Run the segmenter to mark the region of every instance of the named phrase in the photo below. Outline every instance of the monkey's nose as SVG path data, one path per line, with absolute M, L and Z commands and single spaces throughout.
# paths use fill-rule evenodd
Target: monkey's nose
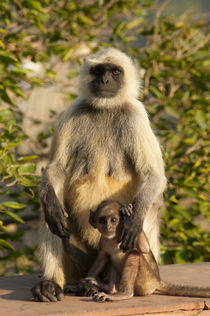
M 108 78 L 107 80 L 101 79 L 101 82 L 104 84 L 108 84 L 109 82 Z
M 109 83 L 109 79 L 107 74 L 104 74 L 101 79 L 101 82 L 106 85 Z

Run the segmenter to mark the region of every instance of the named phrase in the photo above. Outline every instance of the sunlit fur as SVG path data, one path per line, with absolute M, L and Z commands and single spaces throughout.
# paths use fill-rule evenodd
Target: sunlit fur
M 150 249 L 150 246 L 147 238 L 143 230 L 139 235 L 136 249 L 134 249 L 124 252 L 120 249 L 120 245 L 115 237 L 120 214 L 120 209 L 121 205 L 115 201 L 103 201 L 99 206 L 95 213 L 91 213 L 90 222 L 97 229 L 101 232 L 100 246 L 99 247 L 98 255 L 86 278 L 87 282 L 97 286 L 105 292 L 99 292 L 94 295 L 94 299 L 98 301 L 103 301 L 108 300 L 115 301 L 127 299 L 131 298 L 134 295 L 139 295 L 141 296 L 150 295 L 156 291 L 162 292 L 171 295 L 198 297 L 210 297 L 210 287 L 189 286 L 180 284 L 172 284 L 161 280 L 158 265 Z M 110 267 L 113 271 L 106 283 L 101 282 L 99 276 L 103 267 L 107 262 L 108 259 L 110 263 Z M 107 230 L 112 231 L 112 237 L 107 235 Z M 116 220 L 116 224 L 110 221 L 114 216 Z M 100 220 L 101 216 L 103 220 L 101 224 Z
M 108 107 L 119 106 L 123 104 L 123 102 L 131 101 L 133 99 L 137 99 L 139 95 L 140 86 L 140 82 L 138 70 L 132 59 L 122 52 L 114 48 L 107 48 L 101 50 L 95 54 L 90 56 L 86 59 L 84 61 L 80 74 L 79 86 L 79 90 L 83 96 L 90 102 L 97 107 Z M 102 98 L 93 96 L 88 88 L 88 83 L 93 80 L 93 76 L 89 72 L 90 68 L 101 63 L 110 63 L 115 65 L 120 66 L 124 69 L 124 84 L 118 92 L 116 96 L 112 98 Z
M 89 209 L 95 210 L 102 200 L 112 199 L 117 200 L 122 204 L 127 204 L 132 202 L 138 192 L 141 201 L 148 206 L 143 228 L 148 238 L 153 252 L 157 259 L 159 255 L 159 224 L 162 196 L 166 183 L 163 160 L 159 144 L 150 126 L 149 120 L 143 104 L 137 100 L 139 93 L 140 82 L 138 76 L 138 71 L 130 58 L 118 50 L 111 48 L 101 51 L 86 59 L 82 67 L 80 77 L 80 95 L 60 118 L 52 143 L 49 162 L 43 176 L 42 189 L 48 182 L 52 185 L 60 204 L 64 209 L 64 201 L 68 206 L 65 211 L 69 214 L 69 220 L 72 225 L 73 233 L 71 237 L 71 244 L 81 250 L 80 254 L 62 249 L 61 239 L 51 233 L 46 225 L 42 224 L 40 252 L 40 259 L 43 266 L 45 279 L 56 281 L 61 287 L 67 282 L 76 282 L 85 275 L 85 271 L 92 263 L 88 262 L 91 251 L 97 248 L 100 237 L 100 233 L 89 224 Z M 92 96 L 88 88 L 88 84 L 91 79 L 89 72 L 90 66 L 103 62 L 109 62 L 121 66 L 124 71 L 124 84 L 116 97 L 104 99 Z M 132 167 L 125 159 L 125 151 L 130 157 Z M 110 164 L 111 164 L 113 172 L 109 175 Z M 86 164 L 88 164 L 88 172 L 84 172 Z
M 58 237 L 50 232 L 50 231 L 44 221 L 43 215 L 42 218 L 39 233 L 40 244 L 39 249 L 40 257 L 45 259 L 41 261 L 42 268 L 44 272 L 44 277 L 48 280 L 52 280 L 62 287 L 65 283 L 65 276 L 63 266 L 63 253 L 62 240 Z

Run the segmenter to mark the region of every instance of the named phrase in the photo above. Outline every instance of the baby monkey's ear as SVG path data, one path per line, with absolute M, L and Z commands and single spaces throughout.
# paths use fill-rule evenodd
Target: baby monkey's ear
M 97 228 L 95 221 L 95 215 L 93 211 L 91 210 L 90 209 L 89 221 L 90 225 L 94 227 L 95 228 Z

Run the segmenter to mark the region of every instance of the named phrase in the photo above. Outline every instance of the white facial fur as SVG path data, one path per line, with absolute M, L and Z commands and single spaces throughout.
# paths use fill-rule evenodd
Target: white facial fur
M 101 50 L 95 54 L 89 56 L 84 62 L 81 68 L 79 84 L 79 90 L 82 96 L 86 99 L 92 104 L 97 107 L 108 107 L 119 106 L 123 104 L 132 99 L 138 99 L 140 87 L 140 82 L 138 70 L 131 58 L 122 52 L 114 48 L 107 48 Z M 122 67 L 124 71 L 124 83 L 118 92 L 117 95 L 112 98 L 105 98 L 93 96 L 91 92 L 88 87 L 89 83 L 92 81 L 93 77 L 89 72 L 90 67 L 101 63 L 111 63 Z

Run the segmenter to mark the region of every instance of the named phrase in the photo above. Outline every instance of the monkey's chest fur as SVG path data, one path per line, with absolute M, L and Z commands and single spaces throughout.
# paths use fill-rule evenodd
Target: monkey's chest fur
M 77 125 L 73 128 L 73 132 L 70 141 L 71 153 L 68 160 L 66 182 L 64 186 L 66 188 L 64 197 L 70 211 L 70 217 L 74 218 L 75 233 L 79 234 L 79 239 L 95 249 L 98 245 L 100 234 L 98 231 L 93 229 L 89 223 L 89 213 L 90 209 L 95 210 L 102 200 L 109 199 L 117 200 L 123 204 L 130 203 L 132 200 L 137 190 L 138 182 L 136 173 L 126 157 L 125 150 L 126 150 L 122 144 L 122 138 L 127 138 L 124 131 L 124 127 L 118 126 L 116 118 L 105 115 L 96 115 L 94 120 L 87 115 L 80 116 L 80 128 L 78 133 Z M 73 120 L 72 124 L 77 124 Z
M 136 191 L 137 185 L 137 181 L 132 173 L 121 164 L 117 165 L 121 172 L 119 177 L 114 174 L 109 175 L 109 162 L 103 152 L 101 152 L 98 158 L 94 162 L 94 167 L 90 169 L 88 173 L 73 181 L 70 180 L 69 190 L 66 194 L 65 197 L 69 202 L 71 212 L 71 216 L 75 217 L 75 224 L 82 239 L 95 248 L 97 246 L 100 236 L 99 232 L 91 227 L 89 223 L 89 210 L 95 210 L 100 203 L 104 200 L 111 199 L 116 200 L 123 204 L 130 203 Z M 77 216 L 79 212 L 81 216 Z M 117 171 L 119 174 L 119 169 Z
M 119 243 L 114 239 L 103 238 L 103 248 L 110 257 L 111 261 L 119 276 L 120 277 L 121 277 L 121 273 L 123 269 L 124 264 L 127 256 L 127 254 L 123 252 L 120 248 L 120 243 Z

